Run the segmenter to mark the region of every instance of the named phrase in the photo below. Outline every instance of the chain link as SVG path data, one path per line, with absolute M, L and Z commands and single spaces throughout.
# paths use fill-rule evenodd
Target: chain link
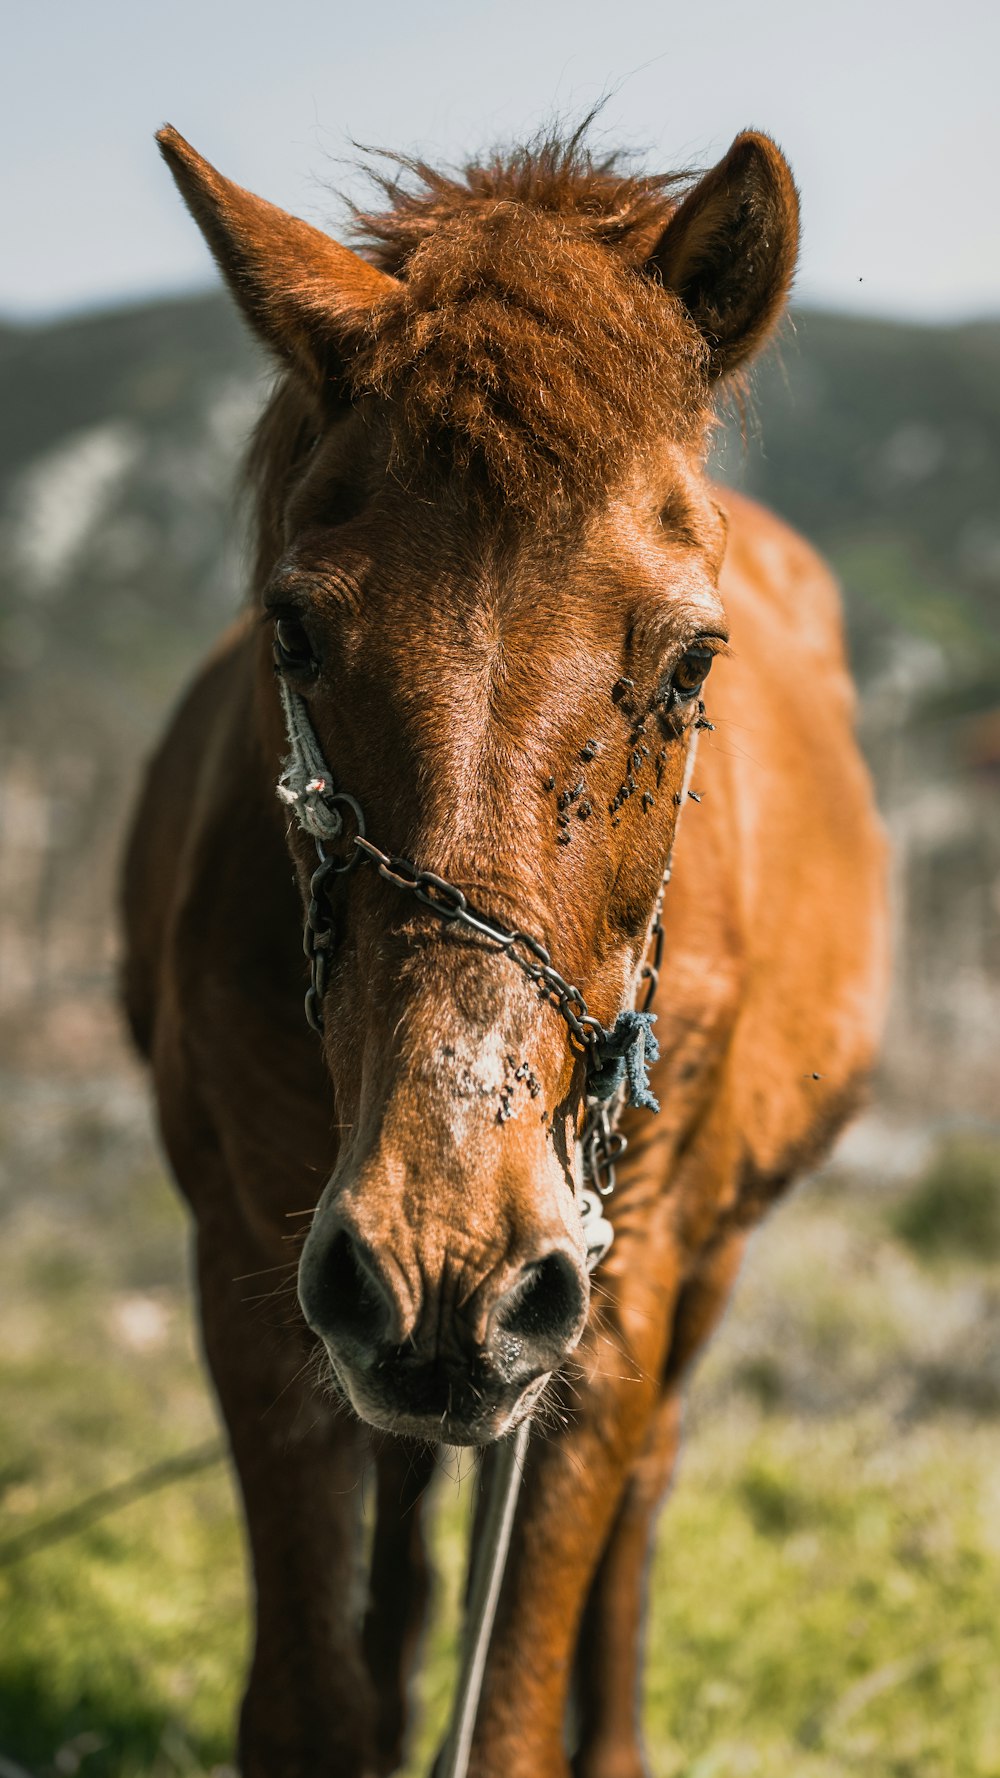
M 627 1138 L 616 1126 L 621 1110 L 620 1102 L 611 1104 L 592 1098 L 588 1100 L 581 1141 L 585 1178 L 600 1197 L 609 1197 L 614 1191 L 616 1183 L 616 1166 L 627 1149 Z M 648 937 L 647 951 L 651 951 L 640 972 L 640 982 L 645 984 L 640 1010 L 645 1013 L 650 1011 L 657 991 L 665 941 L 665 932 L 662 920 L 665 891 L 670 879 L 669 862 L 658 893 Z
M 613 1194 L 616 1182 L 616 1165 L 627 1149 L 627 1138 L 615 1127 L 620 1108 L 619 1104 L 588 1099 L 583 1132 L 580 1138 L 585 1178 L 602 1198 Z
M 303 948 L 310 965 L 310 983 L 305 1002 L 306 1017 L 313 1030 L 323 1034 L 322 1004 L 328 983 L 335 932 L 329 896 L 329 877 L 343 874 L 364 856 L 372 860 L 383 879 L 412 896 L 445 922 L 459 925 L 496 945 L 538 987 L 543 998 L 559 1012 L 584 1053 L 595 1056 L 606 1029 L 590 1013 L 583 993 L 556 970 L 544 944 L 522 929 L 506 927 L 471 906 L 462 890 L 430 871 L 421 870 L 405 858 L 383 852 L 365 837 L 360 812 L 355 800 L 339 793 L 337 799 L 351 804 L 360 828 L 353 841 L 354 850 L 345 863 L 327 854 L 322 841 L 315 841 L 319 863 L 310 880 L 310 896 L 305 919 Z
M 327 889 L 328 878 L 336 871 L 335 861 L 327 855 L 321 842 L 316 841 L 316 849 L 320 860 L 310 879 L 308 905 L 303 930 L 303 950 L 310 966 L 310 980 L 304 1002 L 305 1016 L 310 1027 L 321 1036 L 323 1029 L 323 1003 L 328 983 L 331 957 L 335 941 L 335 925 Z

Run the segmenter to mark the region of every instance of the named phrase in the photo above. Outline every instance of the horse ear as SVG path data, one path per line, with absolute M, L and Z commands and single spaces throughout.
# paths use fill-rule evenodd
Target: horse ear
M 768 136 L 748 131 L 737 136 L 725 157 L 691 189 L 667 225 L 647 265 L 681 299 L 709 346 L 712 375 L 721 377 L 732 372 L 764 342 L 784 308 L 797 261 L 799 235 L 798 197 L 788 162 Z
M 338 379 L 343 352 L 375 304 L 398 289 L 397 281 L 316 229 L 224 178 L 168 125 L 158 132 L 157 141 L 181 194 L 240 307 L 263 342 L 320 387 Z

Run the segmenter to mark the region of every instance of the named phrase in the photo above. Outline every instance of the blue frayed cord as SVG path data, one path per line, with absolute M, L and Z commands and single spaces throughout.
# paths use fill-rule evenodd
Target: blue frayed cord
M 659 1049 L 652 1027 L 655 1022 L 655 1014 L 627 1009 L 620 1013 L 613 1028 L 605 1033 L 597 1048 L 598 1065 L 588 1084 L 588 1091 L 600 1101 L 611 1100 L 627 1080 L 630 1101 L 635 1108 L 659 1111 L 659 1104 L 650 1088 L 648 1072 L 650 1064 L 659 1060 Z

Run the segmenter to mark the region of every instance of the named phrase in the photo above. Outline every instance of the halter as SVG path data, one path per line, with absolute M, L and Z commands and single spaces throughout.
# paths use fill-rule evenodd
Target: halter
M 697 746 L 698 722 L 691 728 L 677 822 L 647 937 L 646 952 L 653 955 L 638 970 L 634 993 L 644 984 L 641 1008 L 622 1008 L 612 1026 L 605 1026 L 591 1014 L 582 992 L 557 971 L 543 943 L 522 929 L 508 927 L 474 907 L 456 885 L 400 856 L 383 851 L 367 838 L 363 809 L 355 796 L 338 788 L 322 751 L 304 698 L 277 673 L 289 750 L 277 787 L 278 798 L 293 810 L 300 827 L 313 838 L 318 861 L 310 879 L 302 945 L 311 969 L 304 1005 L 307 1022 L 320 1036 L 323 1031 L 323 1007 L 336 936 L 330 893 L 334 882 L 368 859 L 384 880 L 413 897 L 445 924 L 454 924 L 491 943 L 522 971 L 566 1023 L 572 1044 L 585 1059 L 587 1112 L 580 1142 L 584 1173 L 591 1189 L 606 1198 L 615 1188 L 615 1163 L 627 1144 L 616 1125 L 626 1099 L 638 1109 L 660 1109 L 649 1085 L 649 1065 L 660 1059 L 651 1006 L 657 989 L 664 939 L 661 917 L 665 891 L 671 875 L 680 812 L 689 792 Z M 350 849 L 342 856 L 327 852 L 327 845 L 341 836 L 348 816 L 356 828 Z M 595 1220 L 586 1207 L 584 1217 L 608 1232 L 599 1259 L 611 1244 L 612 1231 L 602 1216 Z

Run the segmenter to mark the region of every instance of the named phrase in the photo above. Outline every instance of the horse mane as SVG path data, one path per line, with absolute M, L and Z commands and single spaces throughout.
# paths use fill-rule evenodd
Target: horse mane
M 383 156 L 391 170 L 371 173 L 388 204 L 383 210 L 354 210 L 353 234 L 362 253 L 399 281 L 399 290 L 379 304 L 345 355 L 346 384 L 353 399 L 374 399 L 388 428 L 390 468 L 408 486 L 458 476 L 485 501 L 539 520 L 545 513 L 578 511 L 623 477 L 646 441 L 667 432 L 686 443 L 704 429 L 709 408 L 705 344 L 678 300 L 642 268 L 692 176 L 633 173 L 619 155 L 595 158 L 583 140 L 585 125 L 566 140 L 551 135 L 448 173 L 406 156 Z M 258 430 L 249 464 L 264 523 L 315 425 L 307 398 L 288 380 L 278 388 Z
M 392 276 L 406 276 L 407 264 L 426 237 L 450 219 L 512 203 L 568 220 L 602 245 L 648 254 L 693 177 L 691 173 L 644 174 L 630 173 L 625 156 L 615 152 L 596 159 L 585 140 L 593 117 L 588 117 L 567 139 L 549 132 L 506 151 L 496 150 L 487 160 L 467 162 L 457 173 L 434 168 L 421 159 L 383 150 L 370 151 L 392 169 L 383 174 L 370 162 L 368 176 L 389 204 L 387 209 L 366 211 L 352 204 L 353 237 L 364 254 Z

